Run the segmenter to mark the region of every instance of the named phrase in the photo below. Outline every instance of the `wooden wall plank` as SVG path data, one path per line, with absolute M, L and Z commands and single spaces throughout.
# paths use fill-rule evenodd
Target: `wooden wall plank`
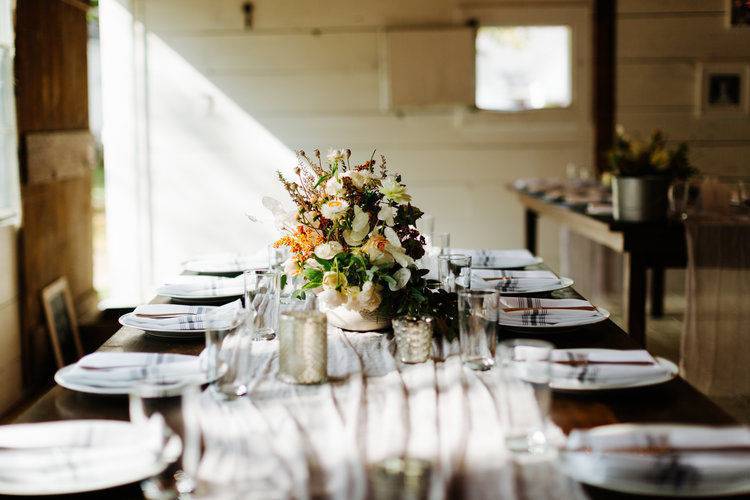
M 94 138 L 88 130 L 79 131 L 39 132 L 25 134 L 26 172 L 25 182 L 29 184 L 37 184 L 83 177 L 89 175 L 94 165 Z
M 723 12 L 726 2 L 725 0 L 660 0 L 656 1 L 652 0 L 618 0 L 618 10 L 621 16 L 625 16 L 636 13 L 641 14 L 667 13 L 674 14 L 682 14 L 686 12 Z
M 617 80 L 617 105 L 621 109 L 634 106 L 642 111 L 644 107 L 649 106 L 661 107 L 666 106 L 681 106 L 693 108 L 695 100 L 695 64 L 687 62 L 664 60 L 659 62 L 641 63 L 626 63 L 622 62 L 618 65 Z
M 0 227 L 0 305 L 3 305 L 17 298 L 18 294 L 17 243 L 17 230 L 14 224 L 2 224 Z M 12 334 L 18 335 L 17 331 Z M 0 336 L 4 333 L 0 331 Z

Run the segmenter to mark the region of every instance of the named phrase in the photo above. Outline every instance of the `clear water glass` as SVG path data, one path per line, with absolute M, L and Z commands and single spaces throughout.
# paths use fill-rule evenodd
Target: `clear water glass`
M 392 324 L 397 350 L 397 355 L 401 362 L 410 364 L 413 363 L 422 363 L 430 359 L 432 350 L 433 328 L 433 318 L 429 316 L 402 316 L 393 319 Z
M 129 411 L 130 421 L 136 424 L 143 424 L 155 415 L 160 415 L 170 430 L 165 436 L 165 451 L 172 435 L 178 435 L 182 442 L 182 450 L 179 455 L 165 458 L 172 463 L 161 473 L 142 482 L 141 486 L 145 497 L 150 500 L 172 499 L 192 491 L 194 486 L 192 479 L 185 470 L 190 462 L 199 451 L 200 443 L 191 437 L 184 409 L 200 396 L 200 386 L 193 383 L 171 382 L 146 379 L 135 385 L 129 394 Z
M 246 308 L 255 312 L 254 325 L 254 340 L 274 340 L 278 327 L 280 298 L 280 290 L 281 272 L 274 270 L 266 270 L 252 269 L 244 272 L 245 300 Z
M 551 356 L 554 346 L 548 342 L 526 339 L 513 339 L 501 342 L 498 347 L 497 356 L 497 365 L 501 387 L 501 413 L 506 425 L 506 447 L 514 452 L 542 454 L 548 449 L 545 429 L 548 421 L 551 403 L 550 381 L 551 377 Z
M 474 370 L 488 370 L 494 365 L 497 340 L 497 330 L 499 299 L 499 294 L 493 290 L 459 290 L 457 294 L 458 300 L 459 335 L 461 357 L 464 364 Z
M 454 292 L 460 289 L 466 289 L 470 288 L 471 280 L 471 265 L 472 261 L 471 256 L 460 254 L 454 254 L 452 255 L 442 255 L 438 256 L 438 277 L 443 289 L 449 292 Z
M 284 246 L 284 247 L 275 248 L 273 245 L 268 245 L 268 269 L 274 270 L 278 270 L 282 269 L 284 264 L 290 255 L 289 248 Z
M 425 238 L 426 246 L 429 247 L 433 245 L 434 237 L 435 218 L 431 215 L 425 213 L 417 222 L 417 227 L 420 232 Z
M 253 338 L 252 333 L 253 329 L 252 324 L 255 318 L 255 312 L 239 309 L 228 313 L 211 312 L 206 315 L 205 326 L 206 349 L 204 355 L 208 375 L 211 382 L 208 390 L 223 399 L 229 399 L 241 396 L 247 393 L 251 369 L 251 355 Z
M 440 249 L 440 255 L 443 255 L 449 253 L 450 245 L 450 233 L 446 232 L 439 233 L 433 233 L 433 247 Z

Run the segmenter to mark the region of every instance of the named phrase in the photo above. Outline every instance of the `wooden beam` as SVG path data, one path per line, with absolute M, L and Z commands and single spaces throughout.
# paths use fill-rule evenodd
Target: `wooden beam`
M 77 131 L 39 132 L 25 134 L 26 167 L 25 171 L 26 175 L 25 184 L 30 185 L 79 178 L 89 174 L 94 165 L 95 157 L 94 140 L 89 130 L 81 130 Z
M 592 105 L 594 129 L 594 164 L 596 173 L 600 174 L 607 161 L 606 152 L 612 147 L 615 130 L 616 110 L 616 26 L 617 0 L 595 0 L 593 4 L 592 41 L 593 60 L 592 83 Z

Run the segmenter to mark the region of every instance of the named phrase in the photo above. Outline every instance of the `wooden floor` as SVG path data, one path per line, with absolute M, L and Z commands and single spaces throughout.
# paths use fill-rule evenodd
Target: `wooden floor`
M 679 363 L 680 342 L 683 326 L 683 319 L 685 311 L 685 297 L 681 294 L 667 294 L 665 298 L 665 313 L 662 318 L 656 319 L 649 317 L 647 321 L 647 344 L 650 351 L 654 354 Z M 714 402 L 741 422 L 750 424 L 750 398 L 730 399 L 714 398 Z M 613 321 L 620 327 L 624 328 L 621 303 L 616 296 L 607 297 L 604 305 L 612 314 Z

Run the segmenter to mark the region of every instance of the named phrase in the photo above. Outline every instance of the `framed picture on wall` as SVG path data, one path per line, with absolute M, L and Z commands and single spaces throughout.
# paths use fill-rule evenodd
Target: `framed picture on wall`
M 750 93 L 749 89 L 750 79 L 750 65 L 743 63 L 698 63 L 696 77 L 696 114 L 700 116 L 709 115 L 743 115 L 748 114 Z
M 49 334 L 58 368 L 74 363 L 83 356 L 83 351 L 71 295 L 66 278 L 60 277 L 42 290 L 42 300 Z
M 725 12 L 726 24 L 728 28 L 750 27 L 750 0 L 726 0 Z

